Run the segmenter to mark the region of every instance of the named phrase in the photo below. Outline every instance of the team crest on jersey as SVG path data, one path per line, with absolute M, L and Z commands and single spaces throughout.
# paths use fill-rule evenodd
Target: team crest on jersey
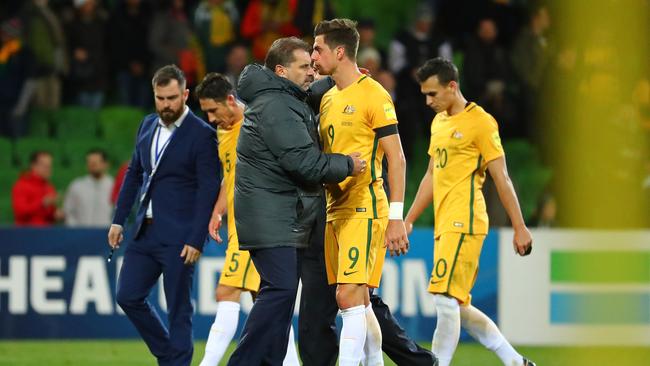
M 455 131 L 452 135 L 453 138 L 458 139 L 462 139 L 463 135 L 461 132 L 457 131 Z
M 355 107 L 352 105 L 346 105 L 346 107 L 344 109 L 343 113 L 346 114 L 350 115 L 355 113 L 356 111 Z

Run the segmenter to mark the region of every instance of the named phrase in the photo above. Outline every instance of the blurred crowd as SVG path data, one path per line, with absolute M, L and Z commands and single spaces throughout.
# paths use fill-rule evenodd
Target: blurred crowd
M 0 63 L 0 134 L 13 140 L 28 133 L 27 118 L 32 109 L 55 110 L 65 103 L 98 109 L 108 104 L 128 105 L 150 110 L 153 104 L 150 80 L 154 70 L 165 64 L 175 63 L 185 72 L 191 89 L 209 71 L 223 72 L 234 84 L 248 62 L 260 61 L 273 40 L 285 36 L 311 37 L 314 23 L 341 15 L 356 19 L 361 37 L 357 62 L 386 88 L 394 99 L 405 153 L 409 161 L 426 159 L 415 141 L 426 141 L 433 112 L 425 104 L 413 72 L 427 59 L 438 56 L 453 60 L 460 68 L 462 89 L 466 98 L 483 106 L 499 123 L 502 140 L 522 139 L 543 151 L 543 94 L 550 74 L 570 73 L 580 57 L 576 48 L 566 47 L 554 37 L 553 9 L 542 2 L 521 0 L 459 1 L 433 0 L 376 1 L 314 0 L 27 0 L 2 5 Z M 639 125 L 646 135 L 650 129 L 650 87 L 646 78 L 638 81 L 630 113 L 640 120 Z M 533 216 L 542 225 L 553 225 L 555 208 L 553 196 L 543 186 L 537 196 L 540 203 Z M 92 189 L 108 190 L 110 176 L 93 174 L 89 164 L 89 176 L 71 184 L 69 189 L 87 193 Z M 643 185 L 650 192 L 650 160 L 646 160 Z M 76 193 L 76 198 L 65 201 L 64 208 L 80 204 L 82 193 Z M 392 24 L 392 34 L 380 40 L 379 29 Z M 75 218 L 68 220 L 69 212 L 85 212 L 86 207 L 66 210 L 66 222 L 82 222 Z M 49 210 L 47 216 L 51 222 L 65 215 Z M 105 160 L 105 154 L 94 151 L 87 158 Z M 402 17 L 403 11 L 390 11 L 397 7 L 406 8 L 409 16 Z M 44 200 L 41 209 L 51 206 L 50 200 Z M 549 157 L 541 151 L 542 164 Z M 640 153 L 647 159 L 648 151 Z

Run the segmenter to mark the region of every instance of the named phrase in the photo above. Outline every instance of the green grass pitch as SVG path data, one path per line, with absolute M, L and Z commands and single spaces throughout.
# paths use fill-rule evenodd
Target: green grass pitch
M 88 341 L 71 340 L 67 341 L 0 341 L 0 366 L 27 366 L 46 365 L 51 366 L 94 365 L 139 366 L 156 364 L 143 342 L 138 340 L 94 340 Z M 516 347 L 520 352 L 536 362 L 539 366 L 612 365 L 622 366 L 629 365 L 647 365 L 650 359 L 650 347 Z M 479 366 L 500 366 L 501 364 L 497 357 L 476 343 L 463 343 L 458 347 L 452 366 L 481 365 Z M 191 365 L 198 365 L 203 354 L 205 342 L 196 342 L 194 359 Z M 386 357 L 385 365 L 396 365 Z M 227 352 L 230 354 L 234 348 L 234 342 Z

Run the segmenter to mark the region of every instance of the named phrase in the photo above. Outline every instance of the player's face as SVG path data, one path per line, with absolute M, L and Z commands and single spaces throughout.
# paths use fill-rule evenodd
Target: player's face
M 276 73 L 277 75 L 288 79 L 296 84 L 304 90 L 307 90 L 314 79 L 314 71 L 311 62 L 310 56 L 307 51 L 300 49 L 293 50 L 294 61 L 287 66 L 278 65 L 276 68 Z
M 323 34 L 315 37 L 311 58 L 315 67 L 321 75 L 332 75 L 336 68 L 337 52 L 342 52 L 342 48 L 339 47 L 332 49 L 325 43 Z
M 453 103 L 455 95 L 455 87 L 456 83 L 453 81 L 446 85 L 441 85 L 436 75 L 430 77 L 420 84 L 422 94 L 426 95 L 426 104 L 437 113 L 447 110 Z
M 172 79 L 166 86 L 156 85 L 154 88 L 154 93 L 155 105 L 157 113 L 161 119 L 165 124 L 169 124 L 177 120 L 183 113 L 185 103 L 189 94 L 189 89 L 182 89 L 177 80 Z
M 236 101 L 232 95 L 229 95 L 225 101 L 220 102 L 210 98 L 203 98 L 199 100 L 201 110 L 207 115 L 208 121 L 212 124 L 216 125 L 220 128 L 227 130 L 231 129 L 236 121 L 235 108 Z

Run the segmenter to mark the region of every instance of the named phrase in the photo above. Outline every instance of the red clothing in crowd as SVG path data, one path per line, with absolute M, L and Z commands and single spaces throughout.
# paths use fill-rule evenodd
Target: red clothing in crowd
M 56 195 L 56 190 L 48 181 L 32 172 L 27 172 L 20 177 L 16 182 L 12 190 L 12 199 L 15 221 L 15 225 L 22 225 L 43 226 L 53 224 L 55 220 L 56 205 L 51 205 L 45 208 L 43 201 L 45 197 Z
M 125 177 L 126 172 L 129 165 L 129 164 L 128 160 L 127 162 L 123 163 L 118 172 L 115 178 L 114 183 L 113 189 L 111 195 L 111 202 L 114 206 L 117 202 L 117 201 L 122 184 Z

